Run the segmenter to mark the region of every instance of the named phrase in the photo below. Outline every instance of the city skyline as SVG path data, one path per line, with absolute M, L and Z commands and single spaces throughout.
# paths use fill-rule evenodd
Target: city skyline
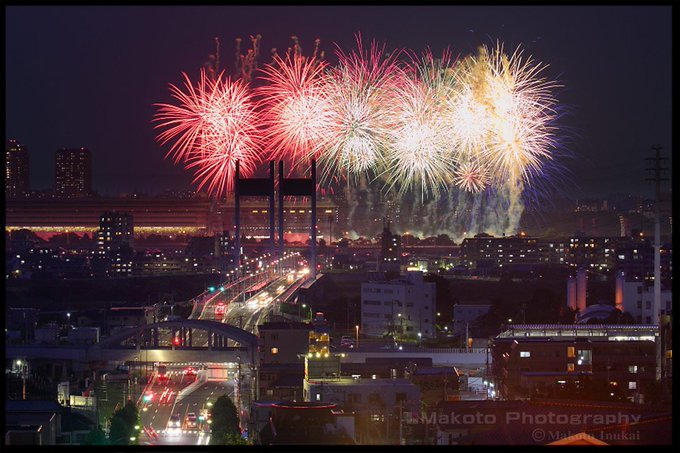
M 297 35 L 308 54 L 319 37 L 328 62 L 335 63 L 335 44 L 350 49 L 357 33 L 393 48 L 408 48 L 419 53 L 429 47 L 435 56 L 449 45 L 454 56 L 474 52 L 477 47 L 500 41 L 511 49 L 521 46 L 525 53 L 548 65 L 545 75 L 564 86 L 555 93 L 559 104 L 568 112 L 558 123 L 564 132 L 558 137 L 573 156 L 562 163 L 571 173 L 570 198 L 588 198 L 623 192 L 652 194 L 645 169 L 651 146 L 660 142 L 668 156 L 672 146 L 670 132 L 670 7 L 494 7 L 490 9 L 471 7 L 301 7 L 40 7 L 7 7 L 7 139 L 13 138 L 28 147 L 31 157 L 31 188 L 42 189 L 54 187 L 54 152 L 61 147 L 87 147 L 92 153 L 94 190 L 105 193 L 195 189 L 191 175 L 163 158 L 166 151 L 154 142 L 153 103 L 168 101 L 167 83 L 179 83 L 183 71 L 194 77 L 214 48 L 213 37 L 220 37 L 222 67 L 233 72 L 234 38 L 243 37 L 242 51 L 248 47 L 249 35 L 262 34 L 261 64 L 269 62 L 269 48 L 284 49 L 291 44 L 290 35 Z M 43 49 L 45 59 L 30 58 L 33 48 Z M 125 24 L 125 34 L 108 26 L 108 22 Z M 336 27 L 328 23 L 328 17 L 343 18 Z M 239 19 L 242 25 L 231 27 L 228 18 Z M 575 31 L 568 27 L 578 17 L 581 22 Z M 60 63 L 71 70 L 52 72 Z M 185 33 L 172 33 L 183 22 Z M 613 78 L 609 68 L 622 68 Z M 625 59 L 635 55 L 635 65 Z M 625 101 L 626 108 L 615 108 Z

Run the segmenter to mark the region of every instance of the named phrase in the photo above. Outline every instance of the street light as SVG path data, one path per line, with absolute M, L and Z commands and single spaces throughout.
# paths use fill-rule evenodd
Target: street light
M 422 333 L 421 332 L 417 332 L 419 333 L 416 335 L 418 335 L 419 347 L 421 346 Z
M 25 400 L 26 398 L 26 375 L 25 368 L 27 364 L 26 362 L 25 364 L 22 360 L 18 360 L 17 359 L 16 364 L 20 371 L 22 379 L 22 399 Z
M 404 334 L 403 325 L 403 320 L 402 313 L 398 313 L 398 316 L 400 324 L 399 334 L 400 334 L 399 338 L 400 340 L 402 339 Z
M 71 313 L 69 312 L 67 314 L 68 324 L 68 328 L 70 331 L 71 324 L 70 326 L 70 321 Z
M 358 350 L 359 346 L 359 325 L 355 325 L 356 333 L 356 347 Z

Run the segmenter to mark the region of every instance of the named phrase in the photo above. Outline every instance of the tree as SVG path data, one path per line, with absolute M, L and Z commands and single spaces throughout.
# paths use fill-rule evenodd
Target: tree
M 454 243 L 447 234 L 441 234 L 437 236 L 436 240 L 436 244 L 442 246 L 452 246 L 455 244 Z
M 130 443 L 131 431 L 129 426 L 119 412 L 115 412 L 111 418 L 111 422 L 109 434 L 110 443 L 116 445 L 127 445 Z
M 232 400 L 226 395 L 221 395 L 215 402 L 211 410 L 212 430 L 211 444 L 216 445 L 232 444 L 235 439 L 234 436 L 240 439 L 240 433 L 238 411 Z
M 104 432 L 98 424 L 93 430 L 89 432 L 83 442 L 84 445 L 106 445 L 109 443 Z
M 138 436 L 138 432 L 134 427 L 142 424 L 136 404 L 132 401 L 128 400 L 124 407 L 115 411 L 111 418 L 111 425 L 109 438 L 112 444 L 121 445 L 137 444 Z M 129 440 L 134 437 L 135 441 Z

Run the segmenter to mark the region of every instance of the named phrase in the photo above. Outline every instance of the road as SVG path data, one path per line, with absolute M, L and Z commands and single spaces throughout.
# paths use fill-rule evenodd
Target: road
M 290 272 L 285 276 L 274 279 L 254 295 L 244 301 L 237 297 L 230 301 L 226 301 L 222 298 L 215 297 L 207 302 L 201 319 L 210 319 L 224 322 L 252 333 L 257 334 L 257 325 L 264 321 L 277 302 L 277 296 L 283 294 L 291 287 L 298 284 L 307 275 L 302 272 Z M 220 314 L 220 310 L 224 310 L 224 314 Z M 218 304 L 224 304 L 221 308 Z
M 234 399 L 233 378 L 222 381 L 208 381 L 177 402 L 177 393 L 195 381 L 195 377 L 184 375 L 184 367 L 168 367 L 169 382 L 160 383 L 157 379 L 153 386 L 148 389 L 147 393 L 153 393 L 153 399 L 145 404 L 144 400 L 140 403 L 142 424 L 148 431 L 142 429 L 140 436 L 140 445 L 204 445 L 209 442 L 210 432 L 208 423 L 199 421 L 196 426 L 189 426 L 187 419 L 187 413 L 194 412 L 198 416 L 203 414 L 217 398 L 225 394 Z M 173 415 L 177 416 L 180 421 L 181 427 L 168 426 Z M 155 432 L 157 437 L 151 434 Z

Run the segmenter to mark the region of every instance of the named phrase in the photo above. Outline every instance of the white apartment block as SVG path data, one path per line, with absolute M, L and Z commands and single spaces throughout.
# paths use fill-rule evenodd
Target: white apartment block
M 436 283 L 424 281 L 422 272 L 408 272 L 397 279 L 389 281 L 362 283 L 362 302 L 361 309 L 362 331 L 364 335 L 371 337 L 381 337 L 386 334 L 418 338 L 418 333 L 423 338 L 429 338 L 434 337 Z
M 656 313 L 654 309 L 654 289 L 653 285 L 648 285 L 642 282 L 627 282 L 620 278 L 617 280 L 616 303 L 617 307 L 631 314 L 637 323 L 648 324 L 658 324 L 660 315 L 672 314 L 672 291 L 667 289 L 661 291 L 660 298 L 660 306 Z

